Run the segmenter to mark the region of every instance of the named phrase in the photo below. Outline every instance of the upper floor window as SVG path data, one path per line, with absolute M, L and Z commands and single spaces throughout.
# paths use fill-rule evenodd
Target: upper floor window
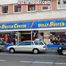
M 41 4 L 44 4 L 42 6 L 42 10 L 50 10 L 51 4 L 51 0 L 41 0 Z
M 47 9 L 49 8 L 46 6 L 41 7 L 44 9 L 42 10 Z
M 2 13 L 8 13 L 8 6 L 2 6 Z
M 66 0 L 57 0 L 58 4 L 58 9 L 66 9 Z
M 63 0 L 63 4 L 66 4 L 66 0 Z
M 35 11 L 35 5 L 33 5 L 29 4 L 28 7 L 28 11 Z
M 60 0 L 58 0 L 58 4 L 60 4 Z
M 43 5 L 42 8 L 42 10 L 50 10 L 50 6 L 46 5 Z
M 21 12 L 21 6 L 19 5 L 15 5 L 14 7 L 14 11 L 17 12 Z

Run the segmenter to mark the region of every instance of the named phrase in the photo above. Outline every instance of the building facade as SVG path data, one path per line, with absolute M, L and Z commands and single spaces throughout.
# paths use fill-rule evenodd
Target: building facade
M 7 1 L 3 0 L 2 1 L 0 0 L 0 28 L 1 36 L 3 33 L 3 35 L 7 40 L 4 41 L 7 41 L 8 40 L 8 33 L 10 37 L 10 38 L 14 38 L 16 39 L 15 37 L 11 37 L 15 35 L 17 36 L 18 43 L 20 41 L 26 40 L 25 39 L 27 38 L 27 40 L 33 39 L 33 35 L 36 35 L 38 32 L 38 37 L 40 37 L 39 33 L 40 34 L 43 36 L 42 38 L 45 42 L 50 43 L 50 39 L 49 38 L 52 33 L 53 35 L 53 32 L 63 32 L 65 35 L 66 26 L 66 22 L 65 24 L 66 20 L 66 0 L 5 0 Z M 25 38 L 24 38 L 26 34 L 27 37 Z

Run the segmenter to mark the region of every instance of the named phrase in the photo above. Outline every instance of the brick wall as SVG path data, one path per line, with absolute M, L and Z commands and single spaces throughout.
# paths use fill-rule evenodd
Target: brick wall
M 2 13 L 2 9 L 0 5 L 0 16 Z
M 8 7 L 8 13 L 11 14 L 13 13 L 13 7 L 14 5 L 13 4 L 9 4 Z
M 57 8 L 57 0 L 50 0 L 52 1 L 51 4 L 51 8 L 52 10 L 56 10 Z
M 39 12 L 41 11 L 41 5 L 36 5 L 36 11 Z
M 28 7 L 27 5 L 26 5 L 22 5 L 21 8 L 21 12 L 25 13 L 26 11 L 27 13 Z

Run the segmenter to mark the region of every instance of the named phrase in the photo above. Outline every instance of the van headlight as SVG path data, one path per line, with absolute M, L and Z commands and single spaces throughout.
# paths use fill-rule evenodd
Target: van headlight
M 43 48 L 46 48 L 46 46 L 43 46 Z
M 62 49 L 60 46 L 59 49 Z

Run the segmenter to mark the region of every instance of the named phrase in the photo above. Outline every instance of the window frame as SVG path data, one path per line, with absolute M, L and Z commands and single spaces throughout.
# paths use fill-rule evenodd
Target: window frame
M 64 0 L 63 0 L 63 4 L 66 4 L 66 0 L 64 3 Z
M 7 14 L 10 12 L 7 10 L 7 11 L 6 13 L 3 12 L 3 7 L 6 7 L 7 6 L 7 8 L 8 9 L 8 5 L 4 5 L 1 6 L 2 10 L 2 14 Z
M 51 6 L 50 4 L 50 8 L 46 9 L 43 9 L 43 6 L 41 6 L 41 11 L 47 11 L 51 10 Z M 46 6 L 45 4 L 44 6 Z
M 19 5 L 18 4 L 14 4 L 13 7 L 13 13 L 21 13 L 21 11 L 15 12 L 15 6 Z M 21 5 L 20 5 L 18 6 L 23 6 Z M 22 9 L 21 8 L 21 10 L 22 10 Z
M 63 4 L 63 0 L 60 0 L 60 4 L 58 4 L 58 0 L 57 1 L 57 9 L 66 9 L 66 4 Z
M 36 5 L 34 4 L 28 4 L 27 7 L 28 5 L 27 10 L 27 12 L 36 12 L 36 7 Z M 34 5 L 35 7 L 34 8 L 35 10 L 31 10 L 31 11 L 28 10 L 30 5 L 31 6 Z
M 45 3 L 47 4 L 42 4 L 41 9 L 41 11 L 46 11 L 51 10 L 51 0 L 50 1 L 50 4 Z M 48 7 L 48 9 L 43 9 L 44 5 L 46 7 Z M 49 0 L 45 0 L 48 1 L 49 1 Z

